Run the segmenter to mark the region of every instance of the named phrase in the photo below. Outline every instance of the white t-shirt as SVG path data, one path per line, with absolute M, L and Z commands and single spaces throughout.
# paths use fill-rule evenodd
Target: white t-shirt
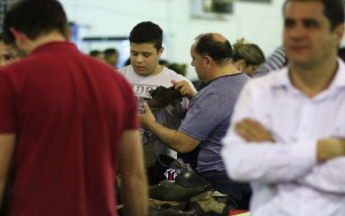
M 132 66 L 130 65 L 123 68 L 119 69 L 119 71 L 131 84 L 134 92 L 137 98 L 139 111 L 143 114 L 143 103 L 148 101 L 151 97 L 149 91 L 155 89 L 160 86 L 168 87 L 172 86 L 171 80 L 181 81 L 185 80 L 189 82 L 192 87 L 193 85 L 188 79 L 165 67 L 163 69 L 159 74 L 152 76 L 141 76 L 135 73 Z M 183 98 L 182 102 L 174 106 L 170 105 L 163 109 L 159 110 L 153 111 L 157 121 L 158 122 L 166 127 L 177 130 L 179 127 L 185 115 L 185 113 L 189 102 L 187 98 Z M 141 136 L 144 143 L 155 143 L 156 154 L 158 155 L 162 154 L 177 158 L 177 152 L 167 147 L 158 140 L 151 132 L 141 129 Z

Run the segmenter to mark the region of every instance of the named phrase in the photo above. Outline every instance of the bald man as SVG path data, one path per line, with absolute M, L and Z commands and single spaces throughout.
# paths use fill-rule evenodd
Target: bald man
M 194 66 L 199 78 L 209 84 L 201 91 L 197 94 L 190 85 L 185 81 L 176 82 L 172 81 L 176 89 L 184 96 L 190 99 L 189 109 L 183 122 L 177 131 L 167 128 L 156 122 L 147 104 L 144 105 L 145 110 L 145 114 L 141 115 L 141 122 L 142 126 L 149 130 L 168 147 L 182 153 L 190 152 L 199 146 L 200 148 L 196 169 L 197 173 L 212 185 L 213 188 L 223 193 L 228 194 L 239 203 L 244 202 L 246 207 L 248 203 L 248 199 L 243 200 L 244 195 L 244 191 L 250 191 L 248 185 L 235 183 L 228 178 L 225 171 L 225 166 L 220 156 L 221 144 L 221 139 L 224 137 L 228 127 L 235 101 L 243 86 L 250 78 L 236 69 L 231 63 L 232 53 L 231 45 L 225 37 L 217 33 L 206 33 L 198 36 L 192 45 L 190 51 L 192 59 L 191 65 Z

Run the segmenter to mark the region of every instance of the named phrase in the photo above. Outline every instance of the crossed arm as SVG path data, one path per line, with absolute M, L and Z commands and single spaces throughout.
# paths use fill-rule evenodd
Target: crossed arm
M 243 119 L 243 120 L 235 124 L 235 130 L 237 134 L 241 137 L 247 142 L 253 142 L 259 144 L 265 142 L 269 142 L 274 143 L 275 141 L 271 134 L 258 122 L 252 119 Z M 317 141 L 317 158 L 318 162 L 323 162 L 338 157 L 345 156 L 345 139 L 341 138 L 330 138 Z
M 241 157 L 247 160 L 253 160 L 248 167 L 240 167 L 244 170 L 233 172 L 229 171 L 233 176 L 239 180 L 256 181 L 270 183 L 289 181 L 294 181 L 304 185 L 308 185 L 322 191 L 341 194 L 345 194 L 345 177 L 341 171 L 345 163 L 345 139 L 335 138 L 324 139 L 316 141 L 316 148 L 315 142 L 305 143 L 298 143 L 292 146 L 276 145 L 274 138 L 263 126 L 253 119 L 245 119 L 234 124 L 234 132 L 240 137 L 248 143 L 231 150 L 235 151 L 238 150 L 247 151 L 248 155 L 252 154 L 255 158 Z M 316 164 L 311 163 L 312 159 L 307 156 L 312 150 L 316 150 Z M 237 161 L 239 162 L 246 163 L 246 161 Z M 240 164 L 233 164 L 235 166 Z M 305 157 L 308 159 L 303 159 Z
M 287 182 L 296 182 L 300 184 L 315 188 L 318 190 L 333 193 L 345 193 L 345 176 L 342 171 L 345 164 L 345 139 L 339 139 L 329 138 L 318 140 L 314 138 L 299 140 L 292 143 L 287 143 L 281 139 L 272 131 L 267 129 L 265 125 L 260 123 L 265 121 L 265 112 L 252 104 L 270 104 L 272 98 L 267 96 L 265 91 L 259 91 L 264 86 L 260 83 L 259 85 L 246 85 L 241 94 L 235 107 L 235 111 L 232 117 L 232 125 L 223 141 L 224 146 L 221 153 L 226 165 L 229 176 L 236 181 L 255 182 L 265 184 L 273 184 Z M 263 106 L 266 112 L 267 107 Z

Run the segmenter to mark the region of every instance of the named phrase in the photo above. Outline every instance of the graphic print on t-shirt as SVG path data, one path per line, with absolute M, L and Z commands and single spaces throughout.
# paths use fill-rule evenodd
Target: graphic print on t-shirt
M 143 114 L 144 113 L 143 104 L 149 100 L 150 98 L 151 100 L 150 91 L 155 90 L 158 86 L 153 85 L 137 84 L 132 84 L 132 88 L 135 95 L 137 99 L 139 113 Z M 156 139 L 154 135 L 149 131 L 145 130 L 142 127 L 140 130 L 142 141 L 144 144 L 149 143 L 154 143 L 154 142 Z M 154 111 L 153 114 L 155 115 Z
M 156 89 L 158 86 L 153 85 L 137 84 L 132 84 L 132 88 L 135 95 L 137 99 L 138 105 L 139 106 L 138 108 L 141 114 L 144 112 L 143 107 L 143 103 L 147 102 L 150 98 L 151 100 L 150 92 Z

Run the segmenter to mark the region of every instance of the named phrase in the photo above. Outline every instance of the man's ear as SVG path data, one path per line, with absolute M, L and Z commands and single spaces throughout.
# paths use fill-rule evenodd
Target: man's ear
M 337 34 L 335 34 L 337 42 L 338 42 L 338 46 L 339 46 L 344 35 L 344 24 L 339 24 L 339 25 L 335 27 L 334 32 Z
M 13 35 L 15 39 L 15 43 L 18 45 L 23 44 L 23 42 L 25 42 L 27 38 L 26 34 L 20 32 L 14 28 L 12 27 L 10 27 L 10 31 Z
M 160 58 L 162 56 L 164 49 L 164 47 L 161 47 L 158 51 L 158 57 Z
M 205 56 L 204 59 L 204 63 L 206 68 L 211 68 L 212 64 L 214 63 L 212 58 L 209 56 Z
M 67 38 L 66 37 L 67 41 L 71 41 L 72 37 L 72 27 L 70 26 L 67 27 L 67 30 L 66 34 L 67 34 L 66 36 Z

